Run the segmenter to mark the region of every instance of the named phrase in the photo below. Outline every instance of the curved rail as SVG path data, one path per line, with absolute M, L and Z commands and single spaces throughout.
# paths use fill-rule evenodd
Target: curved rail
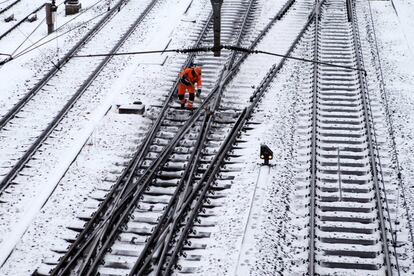
M 62 272 L 63 267 L 74 265 L 74 260 L 80 257 L 83 250 L 87 248 L 89 244 L 97 245 L 102 244 L 101 250 L 87 255 L 91 262 L 90 267 L 96 266 L 105 250 L 111 243 L 112 238 L 108 237 L 103 238 L 105 233 L 111 232 L 109 236 L 114 236 L 117 231 L 118 227 L 124 219 L 128 217 L 128 211 L 140 197 L 161 165 L 165 163 L 169 152 L 186 132 L 193 122 L 197 121 L 201 115 L 200 112 L 209 102 L 212 97 L 216 95 L 223 83 L 227 83 L 235 73 L 236 66 L 240 65 L 242 61 L 247 55 L 245 53 L 238 61 L 234 67 L 227 71 L 221 83 L 216 85 L 207 97 L 202 105 L 174 138 L 170 147 L 165 148 L 157 159 L 146 171 L 139 179 L 131 184 L 130 181 L 135 171 L 140 165 L 147 152 L 153 138 L 154 138 L 169 102 L 172 99 L 175 86 L 166 101 L 159 117 L 148 134 L 144 144 L 140 148 L 130 165 L 123 175 L 118 180 L 114 187 L 115 187 L 105 199 L 101 207 L 106 206 L 105 208 L 101 208 L 94 214 L 92 219 L 88 223 L 84 230 L 80 233 L 79 237 L 65 256 L 60 262 L 54 273 Z M 107 225 L 111 225 L 115 224 L 112 231 L 105 227 L 100 233 L 93 227 L 94 221 L 100 220 L 97 217 L 110 217 L 110 219 L 104 221 Z M 263 34 L 270 28 L 274 21 L 279 20 L 295 1 L 290 0 L 265 28 Z M 252 48 L 260 41 L 260 37 L 252 43 Z M 88 238 L 96 235 L 95 242 Z M 190 64 L 192 60 L 191 56 L 185 64 Z M 153 231 L 153 237 L 157 237 L 157 232 Z M 135 191 L 136 187 L 140 182 L 139 190 Z M 115 196 L 117 203 L 112 203 Z M 234 60 L 234 56 L 232 56 L 230 63 Z M 109 205 L 113 206 L 109 212 Z M 161 222 L 166 216 L 160 218 Z M 119 195 L 114 195 L 116 190 Z M 93 267 L 89 272 L 94 271 Z M 121 183 L 127 183 L 127 186 Z M 188 170 L 184 174 L 188 174 Z M 206 118 L 210 117 L 207 114 Z M 201 140 L 199 138 L 199 145 Z M 201 137 L 205 136 L 200 134 Z M 173 202 L 171 201 L 171 207 Z
M 195 150 L 192 154 L 188 163 L 191 164 L 186 169 L 177 189 L 154 232 L 150 236 L 143 251 L 142 251 L 130 273 L 130 275 L 142 275 L 150 261 L 155 250 L 154 249 L 161 246 L 163 249 L 158 263 L 157 274 L 161 273 L 162 268 L 166 260 L 166 256 L 169 249 L 173 231 L 176 227 L 177 219 L 172 219 L 172 213 L 174 213 L 178 210 L 182 209 L 183 199 L 186 196 L 190 189 L 190 185 L 194 180 L 195 172 L 199 164 L 201 154 L 204 148 L 204 143 L 209 132 L 213 121 L 211 115 L 219 106 L 224 83 L 221 82 L 224 76 L 229 72 L 227 68 L 232 69 L 237 52 L 233 52 L 228 59 L 228 61 L 221 72 L 219 78 L 217 89 L 213 89 L 215 97 L 213 106 L 208 109 L 213 112 L 208 112 L 203 123 L 199 136 L 196 143 Z M 237 46 L 241 44 L 244 33 L 247 28 L 248 19 L 255 1 L 251 0 L 244 15 L 238 36 L 236 42 Z M 160 244 L 158 235 L 161 231 L 163 235 L 168 235 Z M 179 200 L 180 192 L 181 188 L 184 184 L 186 182 L 185 190 L 181 196 L 181 200 Z M 169 222 L 163 222 L 168 218 Z
M 114 213 L 118 212 L 118 216 L 123 216 L 119 214 L 128 202 L 124 198 L 129 199 L 136 188 L 136 182 L 132 181 L 136 171 L 142 164 L 146 155 L 147 155 L 169 107 L 170 103 L 174 98 L 179 79 L 177 78 L 164 103 L 157 119 L 153 124 L 146 137 L 144 142 L 139 148 L 127 167 L 114 185 L 112 189 L 93 216 L 87 223 L 84 228 L 63 258 L 61 258 L 51 275 L 58 275 L 61 273 L 65 273 L 70 270 L 73 265 L 92 241 L 97 232 L 96 230 L 100 224 L 96 224 L 104 218 L 115 217 Z M 210 14 L 204 27 L 195 42 L 195 46 L 200 45 L 203 37 L 205 36 L 208 27 L 211 22 L 212 14 Z M 153 168 L 149 167 L 140 179 L 142 181 L 146 178 L 151 177 Z M 189 66 L 194 60 L 195 54 L 191 53 L 188 57 L 183 67 Z M 202 106 L 192 115 L 193 119 L 198 119 L 203 106 Z M 171 143 L 160 156 L 165 155 L 175 143 Z M 188 128 L 183 127 L 177 136 L 180 137 L 186 132 Z M 208 96 L 204 104 L 208 103 Z M 191 125 L 189 120 L 186 125 Z M 142 187 L 146 188 L 145 182 Z M 178 137 L 175 141 L 178 142 Z M 141 189 L 141 192 L 146 189 Z M 159 158 L 161 161 L 163 158 Z
M 140 197 L 155 176 L 157 171 L 164 165 L 168 158 L 170 153 L 172 150 L 180 140 L 183 135 L 189 130 L 190 124 L 188 127 L 179 132 L 177 135 L 165 150 L 161 156 L 147 171 L 149 175 L 144 174 L 137 183 L 140 187 L 139 191 L 135 193 L 134 198 L 128 200 L 130 203 L 128 207 L 124 209 L 123 215 L 119 219 L 114 220 L 119 222 L 115 225 L 119 226 L 124 221 L 131 209 Z M 95 271 L 103 255 L 111 244 L 117 233 L 119 232 L 118 227 L 113 227 L 113 229 L 105 239 L 105 242 L 96 255 L 92 264 L 91 265 L 92 269 L 90 271 Z M 179 194 L 185 178 L 183 178 L 178 185 L 174 194 L 170 201 L 169 205 L 161 218 L 157 228 L 153 232 L 152 237 L 149 241 L 153 241 L 161 226 L 166 218 L 169 211 L 177 200 Z M 213 93 L 210 93 L 208 99 L 206 99 L 196 114 L 194 114 L 190 120 L 194 123 L 198 121 L 199 117 L 201 116 L 200 109 L 207 104 L 211 97 L 210 95 L 216 95 L 217 91 Z M 207 133 L 206 124 L 210 120 L 205 120 L 205 123 L 201 130 L 197 144 L 199 147 L 205 139 Z M 247 17 L 250 12 L 253 1 L 251 1 L 248 10 L 246 11 L 242 26 L 240 30 L 238 41 L 241 41 L 241 34 L 244 30 L 247 21 Z M 190 166 L 185 170 L 184 175 L 191 175 Z M 193 153 L 190 159 L 189 163 L 192 164 L 191 160 L 195 161 L 194 164 L 198 163 L 193 158 L 197 155 Z M 224 73 L 226 65 L 219 77 L 219 83 Z M 151 139 L 147 139 L 146 144 L 150 145 Z M 162 116 L 158 116 L 159 123 L 161 123 Z M 235 54 L 233 54 L 229 60 L 233 60 Z M 144 252 L 151 247 L 146 246 Z M 205 117 L 210 119 L 210 114 Z M 147 240 L 146 245 L 151 244 Z M 134 269 L 131 272 L 132 275 L 134 273 Z M 174 87 L 172 91 L 175 91 L 175 85 Z M 170 98 L 165 102 L 168 103 Z M 201 150 L 202 146 L 197 149 Z M 157 122 L 154 126 L 158 126 Z M 155 135 L 155 130 L 152 134 Z M 139 267 L 135 265 L 134 268 Z M 104 232 L 100 235 L 103 236 Z
M 274 65 L 269 71 L 260 84 L 256 89 L 250 99 L 252 103 L 246 108 L 242 112 L 219 151 L 209 165 L 206 171 L 198 182 L 197 185 L 184 194 L 187 195 L 185 200 L 180 205 L 177 212 L 174 215 L 174 220 L 171 224 L 170 228 L 180 233 L 178 240 L 172 251 L 167 265 L 163 272 L 164 275 L 169 275 L 175 262 L 185 243 L 188 235 L 192 227 L 195 218 L 199 212 L 208 190 L 218 171 L 223 163 L 228 151 L 230 150 L 239 132 L 250 117 L 255 107 L 259 102 L 265 91 L 284 64 L 288 57 L 293 51 L 315 16 L 314 10 L 310 15 L 307 22 L 287 51 L 284 58 L 278 64 Z M 150 260 L 148 258 L 144 264 L 137 273 L 130 273 L 130 276 L 135 275 L 144 275 L 144 269 Z M 165 246 L 159 261 L 161 263 L 165 261 L 169 246 Z M 187 222 L 181 232 L 177 229 L 179 222 L 183 220 Z M 269 26 L 268 25 L 255 41 L 254 46 L 267 31 Z M 161 243 L 170 244 L 173 230 L 170 230 L 170 234 L 166 241 Z M 161 274 L 161 270 L 162 264 L 160 265 L 156 274 Z M 290 7 L 292 3 L 287 3 L 284 8 Z M 215 102 L 219 105 L 219 99 Z M 279 20 L 282 17 L 276 16 Z M 186 216 L 187 212 L 191 213 Z M 160 246 L 160 242 L 156 246 Z

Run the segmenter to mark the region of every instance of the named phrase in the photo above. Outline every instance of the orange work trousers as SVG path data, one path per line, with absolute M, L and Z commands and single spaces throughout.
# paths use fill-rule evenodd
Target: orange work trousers
M 186 102 L 185 97 L 185 93 L 187 89 L 189 93 L 189 95 L 188 106 L 192 108 L 192 104 L 194 100 L 195 96 L 195 90 L 194 86 L 190 85 L 191 86 L 187 86 L 181 83 L 179 83 L 178 86 L 178 97 L 180 101 L 180 103 L 184 105 Z
M 181 83 L 179 83 L 178 86 L 178 95 L 185 95 L 185 91 L 188 90 L 189 94 L 193 94 L 195 93 L 195 89 L 194 86 L 190 85 L 191 86 L 187 86 Z

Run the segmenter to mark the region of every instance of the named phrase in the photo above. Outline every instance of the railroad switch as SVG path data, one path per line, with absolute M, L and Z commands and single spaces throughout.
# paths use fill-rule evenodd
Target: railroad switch
M 69 0 L 65 1 L 65 15 L 70 15 L 75 14 L 79 12 L 81 8 L 81 2 L 80 4 L 78 0 Z
M 264 161 L 264 163 L 263 164 L 268 166 L 269 164 L 269 160 L 272 160 L 273 158 L 273 151 L 266 145 L 262 144 L 260 147 L 260 159 L 263 159 Z
M 122 105 L 118 106 L 118 110 L 119 114 L 138 114 L 142 115 L 145 111 L 145 105 L 140 101 L 136 101 L 131 104 L 126 105 Z

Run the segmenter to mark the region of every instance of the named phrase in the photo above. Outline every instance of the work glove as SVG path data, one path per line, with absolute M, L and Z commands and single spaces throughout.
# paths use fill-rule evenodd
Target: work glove
M 200 97 L 201 91 L 200 87 L 198 90 L 197 88 L 196 96 L 199 97 Z

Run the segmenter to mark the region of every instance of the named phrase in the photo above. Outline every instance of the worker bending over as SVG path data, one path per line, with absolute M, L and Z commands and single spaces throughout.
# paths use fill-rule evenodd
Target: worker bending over
M 201 92 L 201 83 L 202 85 L 201 76 L 201 66 L 196 66 L 194 67 L 186 68 L 179 74 L 180 80 L 179 78 L 178 91 L 178 97 L 182 108 L 184 108 L 186 103 L 189 110 L 192 110 L 193 106 L 193 102 L 195 97 L 194 92 L 195 94 L 195 86 L 197 83 L 197 96 L 199 96 Z M 189 95 L 188 102 L 185 98 L 185 91 L 188 90 Z

